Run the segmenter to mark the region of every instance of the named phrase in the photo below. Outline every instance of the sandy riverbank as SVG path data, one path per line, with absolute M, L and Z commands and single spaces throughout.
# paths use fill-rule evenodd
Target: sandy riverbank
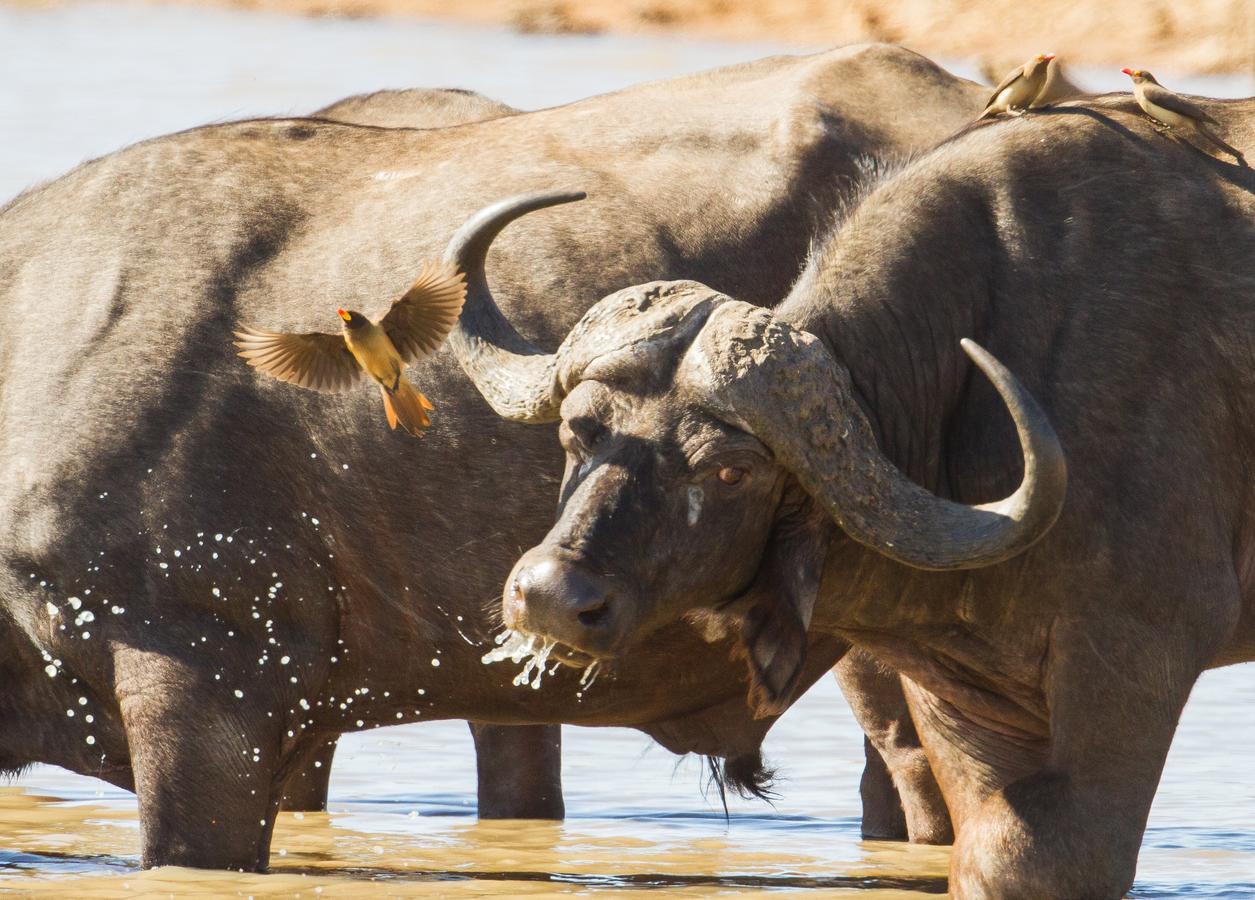
M 1000 0 L 640 0 L 250 0 L 202 0 L 244 8 L 312 15 L 359 16 L 386 15 L 424 17 L 503 25 L 524 31 L 559 32 L 679 33 L 712 38 L 784 41 L 806 46 L 823 46 L 870 40 L 899 42 L 933 57 L 975 59 L 996 73 L 1037 52 L 1054 51 L 1079 64 L 1141 67 L 1183 73 L 1255 73 L 1255 0 L 1058 0 L 1013 4 Z M 52 2 L 58 0 L 15 0 L 22 4 Z

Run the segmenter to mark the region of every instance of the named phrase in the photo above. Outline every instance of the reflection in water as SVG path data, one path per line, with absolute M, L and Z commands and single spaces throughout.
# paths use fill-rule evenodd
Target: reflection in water
M 134 798 L 105 784 L 38 767 L 0 791 L 0 893 L 83 898 L 176 894 L 341 897 L 363 895 L 500 896 L 586 892 L 635 894 L 646 887 L 678 895 L 781 893 L 904 897 L 942 890 L 948 850 L 858 840 L 858 780 L 862 762 L 861 736 L 829 679 L 791 710 L 768 738 L 767 752 L 783 773 L 776 806 L 730 798 L 726 823 L 717 797 L 701 797 L 699 760 L 680 765 L 638 733 L 614 729 L 567 729 L 564 768 L 568 822 L 474 822 L 474 762 L 465 725 L 450 722 L 392 728 L 344 738 L 333 772 L 331 814 L 282 814 L 277 825 L 270 876 L 175 869 L 140 872 Z M 0 8 L 7 69 L 23 75 L 0 84 L 0 204 L 24 186 L 131 141 L 217 119 L 311 110 L 349 93 L 391 86 L 468 86 L 527 109 L 632 83 L 754 58 L 782 48 L 652 38 L 520 36 L 503 31 L 404 21 L 299 20 L 221 10 L 75 5 L 46 9 Z M 1207 675 L 1191 700 L 1167 766 L 1141 856 L 1136 897 L 1255 897 L 1255 779 L 1249 760 L 1255 734 L 1255 667 L 1242 666 Z M 1175 87 L 1219 95 L 1250 93 L 1249 79 L 1189 82 L 1172 77 Z M 1076 74 L 1097 89 L 1127 89 L 1127 79 L 1114 72 Z
M 573 889 L 660 888 L 680 893 L 703 889 L 742 893 L 765 889 L 871 893 L 875 896 L 945 893 L 946 851 L 930 848 L 904 854 L 901 846 L 866 844 L 860 860 L 848 863 L 844 874 L 824 873 L 833 860 L 801 853 L 759 849 L 732 838 L 641 838 L 649 829 L 632 820 L 567 824 L 499 821 L 446 827 L 438 837 L 415 841 L 408 835 L 346 831 L 338 814 L 282 814 L 276 832 L 272 874 L 259 876 L 171 868 L 140 873 L 134 860 L 107 853 L 107 848 L 136 843 L 133 811 L 88 804 L 66 805 L 11 789 L 0 794 L 0 807 L 6 834 L 18 832 L 36 851 L 0 854 L 0 888 L 40 895 L 99 897 L 163 891 L 268 894 L 296 891 L 342 896 L 383 884 L 389 894 L 434 894 L 454 889 L 486 894 L 566 892 Z M 73 830 L 77 853 L 51 849 L 65 841 Z M 812 822 L 814 839 L 822 846 L 823 823 Z M 56 833 L 49 827 L 53 821 L 66 832 Z
M 857 786 L 861 765 L 860 736 L 834 685 L 824 681 L 809 693 L 768 736 L 767 753 L 783 772 L 776 806 L 729 797 L 731 817 L 725 821 L 718 798 L 700 794 L 701 762 L 680 763 L 638 733 L 615 729 L 567 729 L 564 772 L 570 817 L 565 823 L 474 821 L 474 764 L 466 726 L 452 722 L 397 727 L 346 737 L 333 773 L 331 813 L 282 814 L 276 828 L 270 876 L 173 869 L 137 871 L 139 838 L 133 797 L 98 782 L 41 766 L 0 793 L 0 874 L 0 891 L 16 890 L 38 896 L 111 897 L 163 893 L 352 897 L 375 889 L 396 896 L 508 896 L 584 892 L 754 895 L 759 893 L 893 897 L 923 896 L 943 891 L 949 850 L 859 840 Z M 1248 763 L 1255 727 L 1241 711 L 1255 708 L 1255 667 L 1243 666 L 1208 674 L 1195 692 L 1170 757 L 1142 851 L 1135 897 L 1255 898 L 1255 782 Z

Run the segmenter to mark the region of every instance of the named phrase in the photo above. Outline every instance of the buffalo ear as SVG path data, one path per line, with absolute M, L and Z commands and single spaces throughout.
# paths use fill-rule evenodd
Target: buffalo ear
M 831 520 L 807 498 L 777 520 L 750 595 L 753 599 L 743 620 L 737 654 L 745 656 L 751 677 L 749 704 L 756 718 L 782 714 L 791 702 L 804 666 L 807 644 L 807 633 L 819 588 L 826 554 L 833 528 Z

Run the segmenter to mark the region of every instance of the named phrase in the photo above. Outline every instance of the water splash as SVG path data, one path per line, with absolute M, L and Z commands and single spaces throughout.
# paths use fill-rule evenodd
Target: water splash
M 522 671 L 514 678 L 512 684 L 520 686 L 528 683 L 534 689 L 538 689 L 546 672 L 545 667 L 551 654 L 557 645 L 557 641 L 509 629 L 496 636 L 493 641 L 498 646 L 481 657 L 481 663 L 488 664 L 508 660 L 515 663 L 526 662 Z M 556 663 L 554 669 L 547 674 L 552 674 L 557 668 Z
M 588 690 L 595 682 L 600 671 L 600 660 L 595 659 L 585 668 L 581 676 L 579 684 L 583 690 Z

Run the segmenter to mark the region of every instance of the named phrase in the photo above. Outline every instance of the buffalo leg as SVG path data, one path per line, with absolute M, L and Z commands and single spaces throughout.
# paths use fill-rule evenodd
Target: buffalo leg
M 1180 619 L 1152 629 L 1144 623 L 1111 622 L 1100 632 L 1091 620 L 1058 621 L 1051 634 L 1051 651 L 1043 667 L 1047 719 L 1036 735 L 1018 734 L 1004 723 L 993 729 L 977 724 L 974 716 L 910 687 L 912 706 L 956 820 L 957 838 L 951 858 L 950 889 L 959 900 L 1124 897 L 1132 884 L 1145 824 L 1181 710 L 1199 673 L 1220 645 L 1223 634 L 1201 635 Z M 1219 631 L 1230 626 L 1222 611 L 1194 619 L 1208 619 Z M 1189 602 L 1162 602 L 1159 608 L 1170 611 L 1188 607 Z
M 954 840 L 950 817 L 935 777 L 922 747 L 903 692 L 900 675 L 885 669 L 867 652 L 854 648 L 844 656 L 833 670 L 850 706 L 865 735 L 865 767 L 860 789 L 863 805 L 862 833 L 866 839 L 907 840 L 917 843 L 943 844 Z
M 478 792 L 478 814 L 481 819 L 563 819 L 565 814 L 561 778 L 561 725 L 503 726 L 469 722 L 477 756 Z
M 337 738 L 316 738 L 317 743 L 314 749 L 310 750 L 301 763 L 288 778 L 284 785 L 281 797 L 282 810 L 294 812 L 321 812 L 326 810 L 331 767 L 337 744 Z
M 882 755 L 866 734 L 863 740 L 865 761 L 859 788 L 862 806 L 861 837 L 870 840 L 901 841 L 910 840 L 902 799 Z
M 144 867 L 172 865 L 260 872 L 266 865 L 279 796 L 273 774 L 281 769 L 281 738 L 277 719 L 269 719 L 241 687 L 209 677 L 205 669 L 158 651 L 123 648 L 114 653 L 116 688 L 129 746 L 140 815 Z

